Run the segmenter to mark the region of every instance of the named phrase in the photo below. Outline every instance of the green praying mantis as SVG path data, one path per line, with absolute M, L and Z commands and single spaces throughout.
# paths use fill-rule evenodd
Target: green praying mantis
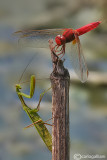
M 52 151 L 52 137 L 45 125 L 47 121 L 44 122 L 37 112 L 38 112 L 40 108 L 40 104 L 43 97 L 45 93 L 49 91 L 50 88 L 51 90 L 51 87 L 42 93 L 40 95 L 39 101 L 37 107 L 34 109 L 29 108 L 27 104 L 25 102 L 23 98 L 24 97 L 28 98 L 32 98 L 34 94 L 35 89 L 35 85 L 36 81 L 35 75 L 33 75 L 31 76 L 30 85 L 30 94 L 28 95 L 24 93 L 23 93 L 20 91 L 22 88 L 20 84 L 16 84 L 16 92 L 20 100 L 23 107 L 23 109 L 27 114 L 33 123 L 33 124 L 37 130 L 40 136 L 49 150 Z

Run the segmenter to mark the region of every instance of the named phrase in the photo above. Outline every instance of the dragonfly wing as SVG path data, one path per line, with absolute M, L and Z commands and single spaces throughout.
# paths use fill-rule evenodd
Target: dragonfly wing
M 72 66 L 77 75 L 81 81 L 82 82 L 84 83 L 87 79 L 88 77 L 88 73 L 87 64 L 86 64 L 84 56 L 82 50 L 80 42 L 78 35 L 75 34 L 75 44 L 72 44 L 72 47 L 71 47 L 71 43 L 67 45 L 70 45 L 70 46 L 68 46 L 69 52 L 71 54 L 69 54 L 71 58 Z
M 55 39 L 55 38 L 58 34 L 62 35 L 65 29 L 46 29 L 44 30 L 24 30 L 15 32 L 14 35 L 19 37 L 19 41 L 18 41 L 20 45 L 29 47 L 38 48 L 47 48 L 49 45 L 48 40 L 51 39 Z

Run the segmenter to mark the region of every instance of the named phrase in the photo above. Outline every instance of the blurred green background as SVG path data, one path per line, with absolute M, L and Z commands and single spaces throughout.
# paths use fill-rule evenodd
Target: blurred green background
M 107 0 L 53 0 L 7 0 L 0 0 L 0 160 L 38 160 L 45 159 L 43 160 L 51 159 L 51 153 L 50 153 L 34 128 L 23 130 L 23 128 L 31 123 L 29 118 L 23 110 L 15 91 L 15 85 L 18 81 L 22 73 L 32 56 L 35 54 L 35 57 L 27 69 L 22 79 L 22 82 L 30 79 L 31 74 L 35 74 L 37 78 L 48 77 L 52 70 L 51 58 L 49 49 L 38 49 L 26 48 L 18 49 L 18 39 L 11 34 L 18 30 L 26 28 L 44 29 L 45 28 L 78 28 L 88 23 L 100 20 L 102 21 L 101 25 L 96 29 L 80 37 L 82 46 L 89 71 L 90 72 L 88 81 L 84 84 L 81 83 L 75 75 L 72 69 L 69 58 L 65 54 L 65 66 L 69 69 L 71 78 L 70 93 L 70 144 L 70 151 L 71 159 L 74 159 L 73 155 L 77 153 L 85 155 L 90 154 L 90 155 L 101 154 L 105 155 L 107 160 L 107 25 L 106 21 L 107 17 Z M 51 117 L 51 90 L 44 97 L 41 105 L 41 109 L 39 113 L 44 120 L 46 120 Z M 43 80 L 37 81 L 36 90 L 33 100 L 26 100 L 29 105 L 35 107 L 38 101 L 40 93 L 51 85 L 49 80 Z M 29 83 L 23 84 L 23 91 L 29 94 Z M 48 127 L 50 131 L 51 133 L 51 127 Z

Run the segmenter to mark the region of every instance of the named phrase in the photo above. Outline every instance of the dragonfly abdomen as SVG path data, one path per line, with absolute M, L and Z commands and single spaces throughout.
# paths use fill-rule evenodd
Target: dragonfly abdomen
M 80 28 L 76 29 L 76 31 L 77 31 L 79 36 L 92 30 L 98 26 L 101 22 L 99 21 L 95 22 L 94 22 L 86 25 Z

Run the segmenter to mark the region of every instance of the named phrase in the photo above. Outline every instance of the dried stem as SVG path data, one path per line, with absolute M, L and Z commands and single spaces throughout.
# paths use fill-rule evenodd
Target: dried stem
M 57 55 L 54 52 L 53 45 L 53 41 L 51 40 L 50 39 L 49 44 L 51 52 L 52 61 L 53 65 L 53 71 L 50 76 L 52 88 L 52 110 L 53 124 L 54 124 L 52 127 L 52 160 L 69 160 L 69 86 L 70 78 L 68 70 L 64 68 L 63 63 L 63 61 L 59 59 Z

